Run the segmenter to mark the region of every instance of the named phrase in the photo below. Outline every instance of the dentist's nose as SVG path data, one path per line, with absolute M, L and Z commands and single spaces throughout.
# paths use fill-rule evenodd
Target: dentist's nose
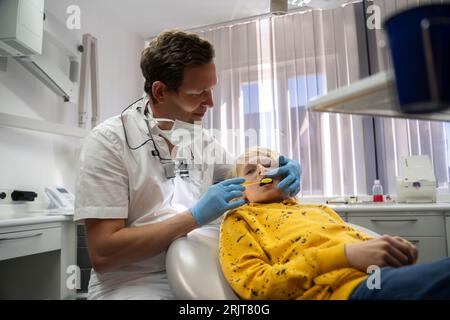
M 214 106 L 213 97 L 213 92 L 214 91 L 210 90 L 207 92 L 207 96 L 203 104 L 204 105 L 209 106 L 207 107 L 212 108 Z

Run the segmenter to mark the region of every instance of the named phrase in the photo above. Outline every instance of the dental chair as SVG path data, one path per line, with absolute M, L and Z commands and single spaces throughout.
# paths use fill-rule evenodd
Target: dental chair
M 222 272 L 218 256 L 219 244 L 219 226 L 208 226 L 194 230 L 187 235 L 174 241 L 170 246 L 166 255 L 166 271 L 171 288 L 176 299 L 187 300 L 235 300 L 239 299 L 226 280 Z M 368 229 L 348 223 L 351 226 L 364 232 L 369 235 L 379 237 L 380 235 Z

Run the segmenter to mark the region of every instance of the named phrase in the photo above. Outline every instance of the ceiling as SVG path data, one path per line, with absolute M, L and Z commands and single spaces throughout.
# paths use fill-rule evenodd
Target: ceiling
M 131 30 L 146 38 L 156 35 L 162 30 L 168 28 L 175 28 L 190 29 L 222 22 L 244 18 L 262 14 L 269 12 L 270 0 L 125 0 L 93 0 L 97 2 L 103 3 L 105 8 L 122 24 L 126 26 Z
M 192 29 L 220 23 L 269 13 L 271 0 L 46 0 L 46 8 L 54 12 L 56 16 L 65 16 L 67 6 L 74 4 L 80 6 L 82 15 L 89 9 L 89 16 L 93 16 L 97 21 L 113 20 L 121 28 L 136 33 L 144 38 L 149 38 L 159 33 L 164 29 L 171 28 Z

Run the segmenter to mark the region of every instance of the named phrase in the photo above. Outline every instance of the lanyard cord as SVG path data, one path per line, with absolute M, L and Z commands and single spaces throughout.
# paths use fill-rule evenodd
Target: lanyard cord
M 147 128 L 149 129 L 148 133 L 150 136 L 150 138 L 143 142 L 143 143 L 136 147 L 131 147 L 128 140 L 125 124 L 123 118 L 123 114 L 130 108 L 138 102 L 144 99 L 145 98 L 140 98 L 124 109 L 121 114 L 121 120 L 124 132 L 125 139 L 128 147 L 129 147 L 129 149 L 134 151 L 140 148 L 146 144 L 150 141 L 152 142 L 154 149 L 153 151 L 152 149 L 152 155 L 158 157 L 160 161 L 173 161 L 173 159 L 162 158 L 154 140 L 149 127 Z M 194 158 L 194 156 L 191 148 L 189 148 L 191 153 L 192 161 Z M 146 108 L 143 114 L 148 115 L 148 112 Z M 148 127 L 148 122 L 147 125 Z
M 152 150 L 152 155 L 158 157 L 160 161 L 172 161 L 172 159 L 168 159 L 162 158 L 159 151 L 156 146 L 155 142 L 149 128 L 149 132 L 150 138 L 145 141 L 136 147 L 131 147 L 127 136 L 126 127 L 124 122 L 123 115 L 126 111 L 138 102 L 144 99 L 145 98 L 140 98 L 134 102 L 122 111 L 121 115 L 121 119 L 124 132 L 125 139 L 128 147 L 130 150 L 134 151 L 142 147 L 150 141 L 151 141 L 154 147 L 154 150 Z
M 131 147 L 128 140 L 126 129 L 124 122 L 123 117 L 124 112 L 126 111 L 138 102 L 144 99 L 145 98 L 140 98 L 124 109 L 121 114 L 121 120 L 124 132 L 125 139 L 128 147 L 129 147 L 130 150 L 136 150 L 140 148 L 147 143 L 152 140 L 153 140 L 152 137 L 136 147 Z M 159 155 L 159 152 L 158 153 Z

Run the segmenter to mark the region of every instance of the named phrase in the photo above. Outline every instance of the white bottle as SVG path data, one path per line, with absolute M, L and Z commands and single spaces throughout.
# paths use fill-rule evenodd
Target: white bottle
M 380 185 L 380 180 L 375 180 L 374 183 L 372 190 L 373 198 L 373 202 L 383 202 L 383 188 L 381 184 Z

